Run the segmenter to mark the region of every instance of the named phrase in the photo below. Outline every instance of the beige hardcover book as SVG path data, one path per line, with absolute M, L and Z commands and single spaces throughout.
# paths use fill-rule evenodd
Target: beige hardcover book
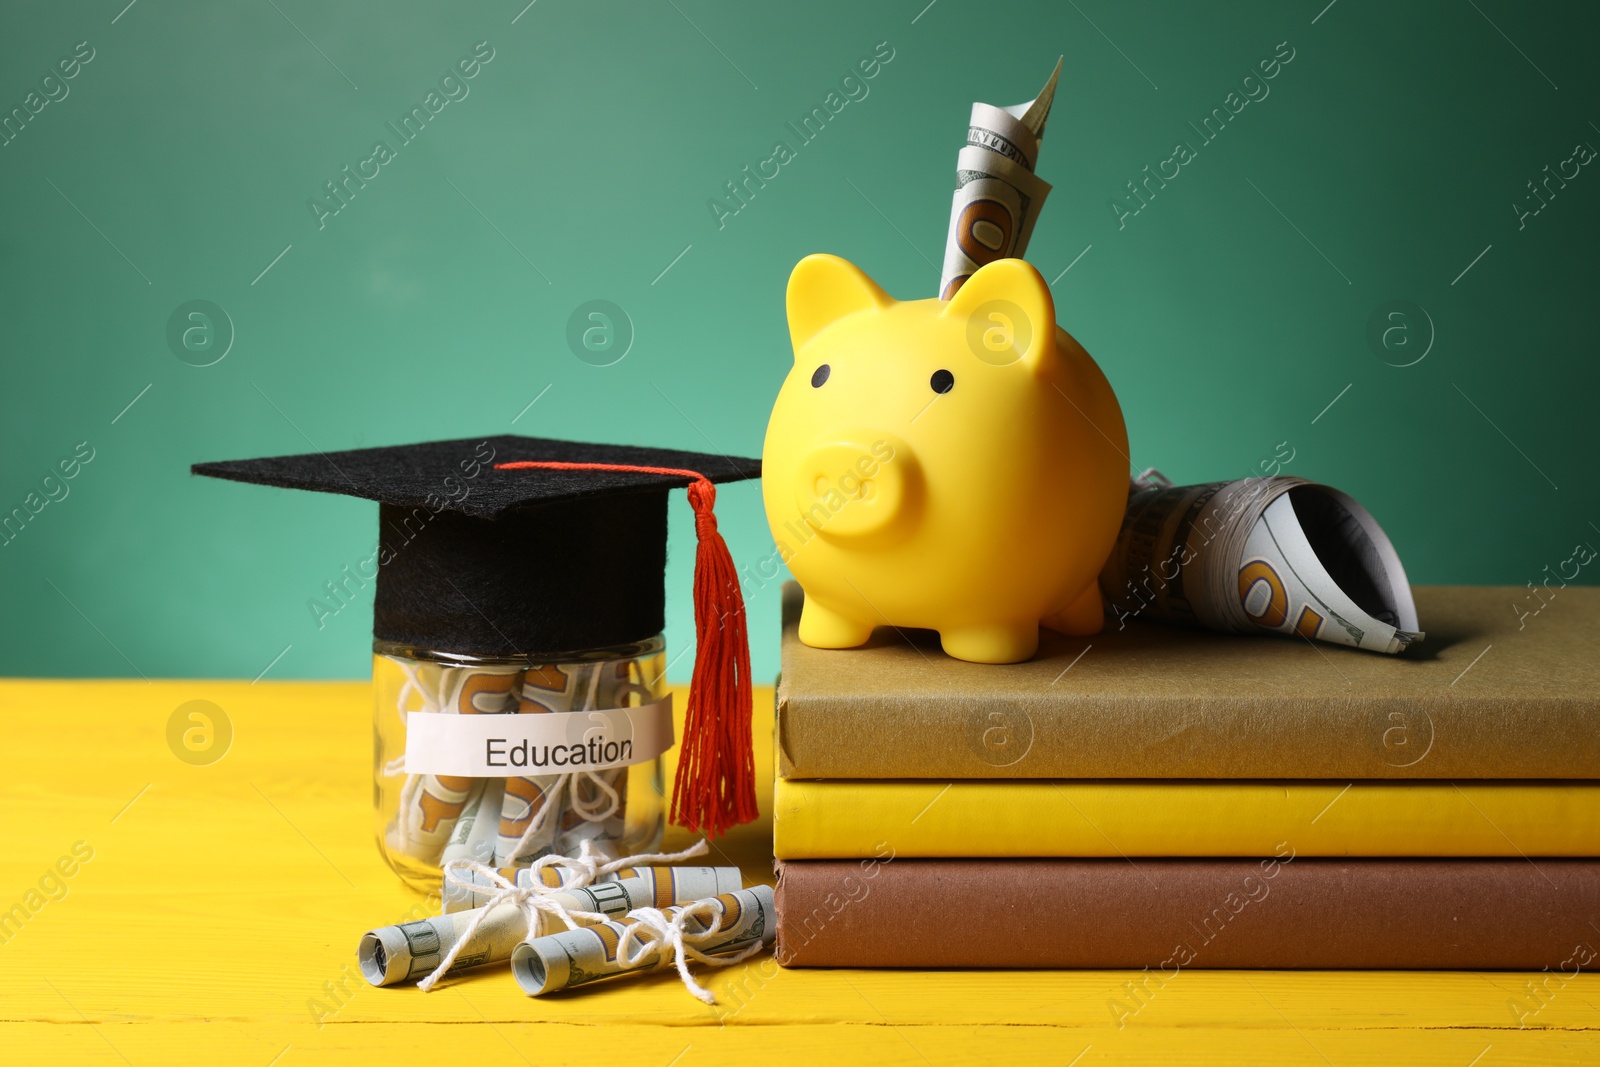
M 1547 590 L 1537 603 L 1525 587 L 1420 587 L 1414 593 L 1428 639 L 1394 657 L 1288 637 L 1235 636 L 1155 624 L 1108 622 L 1106 630 L 1088 639 L 1046 633 L 1034 660 L 1000 667 L 953 660 L 941 652 L 934 634 L 881 627 L 862 649 L 829 651 L 803 646 L 795 633 L 803 594 L 792 582 L 785 589 L 781 679 L 777 690 L 780 775 L 794 778 L 1600 778 L 1600 588 L 1572 586 Z

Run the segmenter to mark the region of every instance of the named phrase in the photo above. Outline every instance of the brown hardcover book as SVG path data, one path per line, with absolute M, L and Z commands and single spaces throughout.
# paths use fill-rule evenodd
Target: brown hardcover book
M 1153 859 L 912 860 L 906 858 L 780 862 L 776 893 L 778 962 L 790 967 L 1148 968 L 1151 981 L 1166 982 L 1186 968 L 1548 970 L 1554 980 L 1589 971 L 1600 957 L 1600 860 L 1297 859 L 1287 842 L 1269 859 Z
M 781 679 L 777 690 L 779 773 L 797 778 L 1600 778 L 1600 587 L 1557 587 L 1537 603 L 1527 588 L 1423 587 L 1414 592 L 1427 639 L 1394 656 L 1286 637 L 1234 635 L 1111 619 L 1101 635 L 1075 639 L 1044 631 L 1039 653 L 1029 662 L 997 667 L 945 657 L 932 633 L 882 628 L 859 650 L 819 650 L 801 644 L 795 632 L 803 596 L 792 582 L 785 590 Z

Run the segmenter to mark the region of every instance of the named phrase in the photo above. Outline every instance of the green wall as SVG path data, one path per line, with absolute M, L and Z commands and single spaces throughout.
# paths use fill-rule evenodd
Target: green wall
M 354 677 L 367 673 L 370 593 L 319 627 L 307 602 L 375 541 L 372 504 L 192 479 L 190 462 L 507 432 L 759 454 L 767 409 L 790 360 L 781 299 L 788 270 L 807 252 L 841 253 L 904 298 L 934 295 L 958 147 L 973 99 L 1006 105 L 1031 97 L 1059 53 L 1066 63 L 1039 170 L 1055 187 L 1028 254 L 1053 285 L 1061 320 L 1102 363 L 1126 409 L 1135 462 L 1187 482 L 1239 475 L 1289 441 L 1294 472 L 1345 488 L 1378 515 L 1418 583 L 1527 583 L 1600 536 L 1595 455 L 1597 166 L 1584 166 L 1536 216 L 1526 184 L 1600 139 L 1592 7 L 1474 2 L 1115 3 L 835 2 L 783 5 L 677 0 L 451 4 L 106 2 L 9 4 L 0 16 L 0 112 L 20 107 L 80 41 L 94 54 L 0 150 L 0 314 L 3 318 L 0 509 L 19 508 L 81 441 L 94 456 L 0 552 L 0 671 L 14 675 L 256 676 L 287 647 L 268 677 Z M 721 227 L 707 204 L 882 41 L 894 58 L 778 176 Z M 568 350 L 568 316 L 594 298 L 623 307 L 637 335 L 621 362 L 595 367 Z M 236 334 L 224 358 L 174 355 L 168 318 L 194 299 L 221 306 Z M 481 41 L 494 55 L 409 145 L 388 130 Z M 753 562 L 771 550 L 755 485 L 725 489 L 718 508 L 736 560 Z M 692 528 L 681 495 L 675 503 L 669 641 L 691 641 Z M 1283 42 L 1294 57 L 1209 145 L 1192 129 Z M 396 153 L 341 211 L 320 221 L 307 202 L 384 139 Z M 1111 203 L 1184 140 L 1197 152 L 1137 215 L 1120 218 Z M 776 585 L 750 595 L 757 676 L 776 672 Z M 1410 349 L 1369 345 L 1368 321 L 1389 301 L 1410 302 Z

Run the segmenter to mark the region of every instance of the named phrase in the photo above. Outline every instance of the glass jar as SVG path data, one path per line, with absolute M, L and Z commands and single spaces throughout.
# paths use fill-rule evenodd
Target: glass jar
M 551 852 L 575 856 L 585 839 L 606 859 L 659 849 L 664 830 L 664 796 L 660 753 L 673 743 L 670 707 L 664 683 L 664 640 L 659 636 L 631 645 L 538 657 L 486 659 L 374 641 L 376 830 L 379 847 L 387 863 L 413 888 L 437 893 L 443 863 L 468 858 L 496 868 L 525 867 Z

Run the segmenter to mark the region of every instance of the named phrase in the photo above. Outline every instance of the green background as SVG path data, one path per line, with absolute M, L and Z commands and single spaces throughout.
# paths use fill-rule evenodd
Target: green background
M 0 154 L 0 302 L 4 323 L 0 511 L 17 507 L 84 440 L 96 457 L 0 553 L 0 672 L 17 675 L 355 677 L 368 673 L 371 590 L 319 627 L 307 602 L 375 543 L 375 508 L 366 502 L 192 479 L 190 462 L 512 432 L 758 455 L 768 409 L 790 360 L 781 296 L 789 269 L 811 251 L 843 254 L 903 299 L 934 295 L 958 150 L 972 100 L 1008 105 L 1033 96 L 1059 53 L 1066 63 L 1039 170 L 1055 186 L 1027 255 L 1053 283 L 1061 322 L 1097 357 L 1121 397 L 1137 467 L 1156 465 L 1179 483 L 1243 475 L 1287 441 L 1295 456 L 1287 471 L 1343 487 L 1384 523 L 1416 583 L 1527 583 L 1600 536 L 1594 468 L 1597 168 L 1590 165 L 1521 229 L 1513 206 L 1581 140 L 1599 144 L 1594 16 L 1569 5 L 1454 2 L 1130 3 L 823 2 L 800 6 L 680 0 L 316 4 L 305 0 L 7 5 L 0 19 L 0 112 L 19 107 L 57 60 L 87 39 L 96 55 Z M 707 204 L 884 40 L 895 58 L 746 208 L 719 228 Z M 495 59 L 321 230 L 307 202 L 378 139 L 481 40 Z M 1296 57 L 1142 212 L 1119 227 L 1109 201 L 1159 160 L 1284 40 Z M 604 368 L 577 359 L 565 340 L 569 315 L 593 298 L 621 306 L 637 334 L 625 359 Z M 190 299 L 221 305 L 237 336 L 219 363 L 196 368 L 168 348 L 167 319 Z M 1391 299 L 1424 307 L 1437 336 L 1420 364 L 1392 367 L 1367 343 L 1368 318 Z M 756 485 L 724 489 L 718 509 L 736 560 L 750 564 L 771 552 Z M 692 524 L 680 494 L 674 507 L 668 641 L 691 643 Z M 776 672 L 777 585 L 749 590 L 756 675 Z

